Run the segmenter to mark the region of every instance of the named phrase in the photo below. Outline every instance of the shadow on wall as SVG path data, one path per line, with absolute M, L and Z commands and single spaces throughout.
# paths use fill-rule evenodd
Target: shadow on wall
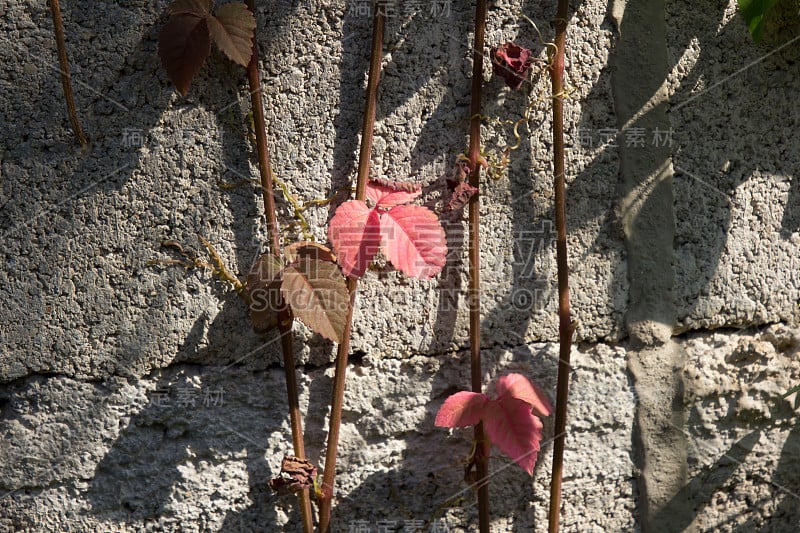
M 153 316 L 132 307 L 122 310 L 115 298 L 104 298 L 104 290 L 110 283 L 126 288 L 135 284 L 128 271 L 120 280 L 102 268 L 110 255 L 130 261 L 130 249 L 142 236 L 140 226 L 126 223 L 142 218 L 157 226 L 151 213 L 137 213 L 128 220 L 119 218 L 128 206 L 117 205 L 116 198 L 127 185 L 132 187 L 131 178 L 140 163 L 141 154 L 129 144 L 156 125 L 170 97 L 158 70 L 153 27 L 119 64 L 110 52 L 116 46 L 128 48 L 124 33 L 107 48 L 98 45 L 87 57 L 88 47 L 71 50 L 74 65 L 88 65 L 100 60 L 110 63 L 116 70 L 77 67 L 73 78 L 80 81 L 77 93 L 91 92 L 91 105 L 79 110 L 93 145 L 89 154 L 78 155 L 70 132 L 65 142 L 49 143 L 51 120 L 35 122 L 8 146 L 3 157 L 5 174 L 9 177 L 0 220 L 4 248 L 18 259 L 6 262 L 5 271 L 24 296 L 22 313 L 6 310 L 18 319 L 5 340 L 9 353 L 18 353 L 25 371 L 58 370 L 60 362 L 76 358 L 76 353 L 91 353 L 90 345 L 104 344 L 111 353 L 139 342 L 136 329 L 124 330 L 140 320 L 147 323 Z M 61 95 L 56 73 L 46 72 L 53 93 L 15 92 L 33 100 L 33 108 L 48 110 L 54 101 L 59 107 L 54 117 L 63 118 L 63 100 L 48 95 Z M 129 11 L 119 8 L 101 12 L 98 22 L 111 25 L 114 19 L 124 24 L 140 23 Z M 137 366 L 141 361 L 117 361 L 107 356 L 91 367 L 110 373 Z M 26 355 L 35 344 L 53 355 L 49 361 Z M 32 170 L 26 179 L 14 184 L 14 165 Z M 81 20 L 77 7 L 66 6 L 65 19 Z M 90 317 L 96 320 L 90 333 L 76 326 Z M 79 34 L 74 24 L 68 24 L 67 35 Z M 42 346 L 40 338 L 60 339 Z M 15 117 L 16 122 L 27 124 L 30 119 Z M 13 304 L 13 298 L 4 299 L 3 307 Z M 73 330 L 65 337 L 62 328 Z
M 150 404 L 134 416 L 97 467 L 87 493 L 93 517 L 118 523 L 149 523 L 167 529 L 179 527 L 182 522 L 189 521 L 211 525 L 232 508 L 237 510 L 237 524 L 257 530 L 260 523 L 279 524 L 276 505 L 271 505 L 267 483 L 271 472 L 264 455 L 271 445 L 286 439 L 283 416 L 287 408 L 276 394 L 267 398 L 258 395 L 266 385 L 279 386 L 277 373 L 243 373 L 224 367 L 176 365 L 161 373 L 156 389 L 149 393 Z
M 668 3 L 668 40 L 671 78 L 657 81 L 643 99 L 627 103 L 635 113 L 644 110 L 620 131 L 616 142 L 623 144 L 663 106 L 647 109 L 646 103 L 662 85 L 672 92 L 668 105 L 671 158 L 651 161 L 640 170 L 645 177 L 672 162 L 674 174 L 676 276 L 675 299 L 678 320 L 690 327 L 695 319 L 715 321 L 706 307 L 712 278 L 717 274 L 724 252 L 735 254 L 752 243 L 751 255 L 756 254 L 761 234 L 750 243 L 731 242 L 734 210 L 740 213 L 749 201 L 740 200 L 744 183 L 755 187 L 760 179 L 771 178 L 766 190 L 753 193 L 752 219 L 774 237 L 773 228 L 779 229 L 780 241 L 791 255 L 788 239 L 796 239 L 800 218 L 793 206 L 798 203 L 800 167 L 783 154 L 797 143 L 785 131 L 795 129 L 800 119 L 800 109 L 792 103 L 800 85 L 794 71 L 800 49 L 797 12 L 783 12 L 781 22 L 772 27 L 763 46 L 753 44 L 739 15 L 730 17 L 728 1 L 707 2 L 702 10 L 690 2 Z M 716 462 L 688 483 L 653 519 L 654 531 L 684 531 L 720 489 L 728 485 L 737 468 L 744 463 L 763 430 L 758 430 L 742 438 Z M 771 482 L 784 488 L 775 488 L 781 502 L 768 524 L 757 523 L 757 516 L 736 531 L 781 530 L 792 520 L 796 530 L 797 488 L 789 482 L 798 473 L 797 431 L 790 432 Z M 755 323 L 796 316 L 796 301 L 774 310 L 774 292 L 786 297 L 785 287 L 745 285 L 736 277 L 730 283 L 746 292 L 744 296 L 763 308 L 752 313 L 736 308 L 737 302 L 726 301 L 718 312 L 729 314 L 721 320 L 729 326 L 732 314 L 745 313 L 744 322 Z M 775 197 L 766 196 L 776 190 L 787 195 L 786 206 L 775 205 Z M 602 94 L 600 84 L 587 99 L 588 103 Z M 595 175 L 590 168 L 577 177 L 578 181 Z M 646 205 L 654 201 L 655 194 L 639 199 Z M 646 141 L 654 140 L 654 132 L 645 131 Z M 615 149 L 607 146 L 596 160 Z M 774 208 L 784 209 L 780 222 Z M 633 91 L 626 97 L 637 98 L 641 91 Z M 642 210 L 658 211 L 658 206 L 650 206 Z M 624 36 L 626 20 L 623 16 L 621 31 Z M 582 124 L 594 134 L 593 124 Z M 764 206 L 759 195 L 764 195 L 769 206 Z M 773 268 L 762 263 L 760 267 L 769 272 Z M 633 191 L 621 189 L 621 197 Z M 641 317 L 660 321 L 660 316 Z
M 670 67 L 679 84 L 672 89 L 676 79 L 662 80 L 673 92 L 666 109 L 672 127 L 669 133 L 674 173 L 676 277 L 675 298 L 679 321 L 691 328 L 694 320 L 705 320 L 719 326 L 708 313 L 749 312 L 745 309 L 720 309 L 708 311 L 709 283 L 717 272 L 723 252 L 742 254 L 741 246 L 756 248 L 761 237 L 742 245 L 729 240 L 735 210 L 739 216 L 748 202 L 752 204 L 753 220 L 770 232 L 775 225 L 784 243 L 797 234 L 800 218 L 796 208 L 800 188 L 794 176 L 800 174 L 800 167 L 784 154 L 796 143 L 788 133 L 800 123 L 800 111 L 790 96 L 800 91 L 800 82 L 792 72 L 800 51 L 798 14 L 783 13 L 781 21 L 768 26 L 764 43 L 758 46 L 752 42 L 740 15 L 728 17 L 729 1 L 714 1 L 701 10 L 691 2 L 668 3 L 668 39 Z M 776 315 L 788 320 L 797 313 L 791 307 L 770 312 L 775 287 L 744 286 L 735 277 L 729 282 L 748 292 L 742 297 L 761 307 L 744 321 L 757 322 L 774 321 Z M 752 194 L 757 198 L 742 200 L 740 194 L 746 183 L 754 187 L 767 176 L 775 179 L 766 189 Z M 651 112 L 645 112 L 620 132 L 619 143 L 623 144 Z M 783 207 L 767 195 L 775 190 L 786 191 L 788 199 Z M 653 172 L 668 161 L 653 161 L 648 171 Z M 634 109 L 645 109 L 649 95 L 635 104 Z M 782 208 L 781 221 L 777 224 L 776 208 Z M 769 206 L 762 205 L 758 195 L 764 195 Z M 654 132 L 646 132 L 648 142 L 654 138 Z M 725 302 L 725 306 L 736 306 L 738 302 Z
M 143 521 L 168 514 L 177 497 L 172 490 L 178 483 L 194 477 L 179 470 L 178 463 L 191 464 L 196 473 L 224 458 L 235 462 L 244 459 L 249 493 L 242 496 L 242 510 L 229 514 L 225 525 L 268 524 L 278 523 L 274 502 L 264 492 L 270 471 L 258 442 L 271 442 L 272 432 L 281 433 L 270 453 L 280 457 L 285 451 L 285 404 L 273 409 L 258 405 L 264 386 L 254 381 L 247 389 L 232 380 L 207 381 L 240 389 L 236 401 L 241 415 L 231 419 L 231 409 L 191 410 L 152 406 L 135 416 L 100 464 L 90 488 L 90 498 L 99 515 L 118 513 Z M 90 212 L 76 213 L 74 205 L 93 196 L 120 190 L 131 178 L 141 156 L 119 150 L 125 130 L 150 131 L 157 125 L 170 99 L 171 89 L 165 88 L 155 52 L 155 29 L 149 31 L 117 77 L 136 79 L 137 87 L 116 87 L 106 80 L 104 93 L 130 110 L 124 123 L 110 119 L 118 112 L 116 104 L 106 99 L 95 100 L 86 125 L 89 132 L 104 131 L 102 139 L 95 134 L 93 153 L 72 165 L 57 193 L 71 200 L 61 203 L 55 216 L 70 218 L 88 227 L 100 223 Z M 685 211 L 701 218 L 696 225 L 713 229 L 709 235 L 702 235 L 703 247 L 693 243 L 691 248 L 701 260 L 701 284 L 707 283 L 715 269 L 725 245 L 730 213 L 729 199 L 737 187 L 758 170 L 781 171 L 790 176 L 798 173 L 781 150 L 791 143 L 783 136 L 760 151 L 744 154 L 730 154 L 717 150 L 711 140 L 687 126 L 687 131 L 698 137 L 678 146 L 689 172 L 678 170 L 677 179 L 701 176 L 723 195 L 695 192 L 702 186 L 695 184 L 685 192 Z M 437 448 L 438 433 L 420 455 L 415 450 L 420 439 L 412 433 L 406 441 L 400 468 L 389 473 L 371 475 L 342 502 L 337 517 L 341 524 L 363 512 L 366 517 L 416 520 L 417 509 L 431 499 L 445 503 L 450 495 L 442 494 L 441 486 L 461 487 L 459 467 L 440 475 L 441 456 L 452 457 L 461 453 L 463 442 L 452 448 Z M 345 36 L 356 35 L 345 44 L 342 65 L 341 111 L 336 120 L 335 177 L 340 180 L 351 173 L 363 104 L 360 88 L 367 30 L 361 21 L 345 21 Z M 717 99 L 718 106 L 735 103 L 740 112 L 720 114 L 716 130 L 724 148 L 744 133 L 758 140 L 775 138 L 775 124 L 758 111 L 763 105 L 782 110 L 788 131 L 796 130 L 797 108 L 788 106 L 780 94 L 754 91 Z M 688 100 L 700 80 L 716 78 L 717 40 L 736 43 L 745 31 L 737 16 L 715 34 L 725 8 L 719 1 L 716 10 L 705 10 L 697 19 L 689 20 L 683 46 L 688 49 L 693 39 L 700 40 L 701 53 L 689 76 L 684 80 L 672 100 L 677 103 Z M 244 355 L 241 350 L 229 348 L 228 342 L 247 327 L 241 303 L 232 296 L 211 324 L 200 317 L 179 352 L 179 359 L 219 363 L 220 353 Z M 606 173 L 603 156 L 609 148 L 569 184 L 571 197 L 587 198 L 585 209 L 571 209 L 568 215 L 572 227 L 583 227 L 601 218 L 604 231 L 611 234 L 614 221 L 608 216 L 617 198 L 591 202 L 592 181 Z M 541 212 L 541 221 L 553 217 L 526 195 L 513 205 L 513 232 L 538 231 L 531 213 Z M 238 264 L 247 266 L 259 249 L 253 238 L 257 226 L 251 221 L 234 225 Z M 794 183 L 780 224 L 783 237 L 798 230 L 800 218 L 791 207 L 800 205 L 800 192 Z M 4 212 L 6 225 L 34 213 L 27 211 L 28 200 L 21 185 Z M 140 356 L 122 344 L 111 367 L 118 374 L 136 373 L 141 361 L 129 358 Z M 438 144 L 434 130 L 424 129 L 415 149 L 415 164 L 421 167 L 433 153 L 424 146 Z M 517 312 L 502 314 L 495 312 L 484 320 L 485 327 L 520 319 L 513 329 L 527 330 L 531 317 Z M 793 430 L 779 462 L 776 479 L 787 482 L 781 469 L 792 467 L 796 461 L 797 433 Z M 512 303 L 520 290 L 539 289 L 540 278 L 527 278 L 517 271 L 505 300 Z M 232 212 L 256 211 L 254 195 L 235 190 L 230 196 Z M 317 392 L 312 382 L 310 413 L 321 413 L 329 400 L 329 388 L 323 379 Z M 189 374 L 193 380 L 167 372 L 158 387 L 196 386 L 197 378 L 204 384 L 202 373 Z M 224 163 L 234 169 L 246 158 L 242 145 L 224 142 Z M 764 65 L 776 68 L 794 60 L 800 47 L 798 43 L 764 60 Z M 385 504 L 391 515 L 376 516 L 368 507 L 375 491 L 387 486 Z M 525 9 L 532 18 L 546 21 L 552 8 L 537 3 Z M 308 435 L 319 443 L 324 421 L 312 417 Z M 436 334 L 452 338 L 452 323 L 437 317 Z M 497 511 L 499 517 L 514 511 L 519 501 L 503 498 Z M 459 289 L 456 269 L 447 269 L 443 282 Z M 146 224 L 176 226 L 167 212 Z M 671 115 L 676 124 L 681 116 L 690 120 L 691 103 Z M 54 167 L 66 159 L 66 145 L 47 164 Z M 796 76 L 783 85 L 787 95 L 798 93 Z M 89 191 L 89 176 L 107 176 L 106 180 Z M 588 99 L 608 97 L 600 82 Z M 430 120 L 448 116 L 445 105 L 433 110 Z M 521 477 L 509 469 L 507 484 L 522 485 Z M 535 158 L 527 151 L 516 165 L 529 166 Z M 282 376 L 273 383 L 279 398 L 283 395 Z M 784 498 L 780 508 L 793 512 L 792 499 Z M 758 47 L 743 51 L 749 56 L 744 62 L 758 57 Z M 469 49 L 466 37 L 454 42 L 459 49 Z M 201 220 L 197 226 L 213 227 L 216 220 Z M 724 158 L 734 163 L 720 176 Z M 128 70 L 145 69 L 142 76 L 130 76 Z M 446 140 L 460 151 L 460 139 Z M 706 122 L 698 121 L 697 128 L 711 130 Z M 19 158 L 32 146 L 21 144 Z M 432 411 L 422 424 L 432 425 Z M 114 243 L 112 234 L 108 243 L 121 248 L 125 243 Z M 616 279 L 611 286 L 624 286 L 625 281 Z M 28 330 L 35 331 L 38 324 L 31 320 Z M 759 80 L 769 89 L 769 77 Z M 554 373 L 542 382 L 554 383 Z M 237 114 L 235 121 L 243 124 L 244 118 Z M 440 388 L 445 384 L 444 378 L 437 377 Z M 197 349 L 202 339 L 209 346 Z M 69 251 L 65 245 L 55 253 Z M 432 515 L 427 508 L 424 520 Z M 776 161 L 787 167 L 776 168 Z M 466 374 L 459 382 L 467 383 Z
M 770 477 L 761 479 L 756 473 L 755 480 L 767 486 L 760 494 L 767 493 L 765 498 L 757 494 L 747 495 L 736 489 L 742 475 L 741 468 L 747 461 L 763 436 L 786 421 L 785 412 L 768 427 L 762 427 L 748 433 L 719 455 L 717 461 L 705 467 L 684 486 L 664 507 L 654 514 L 652 522 L 655 531 L 661 533 L 678 533 L 686 530 L 712 501 L 714 495 L 730 493 L 730 499 L 746 499 L 752 512 L 739 512 L 713 524 L 714 529 L 727 528 L 738 533 L 754 532 L 795 531 L 800 523 L 800 482 L 796 474 L 800 466 L 800 424 L 795 423 L 783 444 L 780 455 Z M 696 417 L 690 417 L 688 425 L 698 421 Z M 792 413 L 788 413 L 791 420 L 795 418 Z M 693 513 L 686 513 L 686 509 L 692 509 Z M 752 489 L 752 479 L 748 485 Z
M 276 476 L 291 439 L 286 413 L 283 372 L 278 369 L 256 372 L 231 365 L 225 367 L 187 364 L 177 364 L 155 373 L 157 388 L 148 392 L 149 404 L 133 416 L 95 469 L 86 494 L 90 517 L 114 523 L 147 524 L 168 529 L 188 520 L 224 531 L 254 530 L 275 527 L 288 531 L 301 527 L 294 496 L 278 496 L 267 487 L 269 479 Z M 390 363 L 395 379 L 376 387 L 370 366 L 351 365 L 351 396 L 360 399 L 345 412 L 339 461 L 348 468 L 347 476 L 340 474 L 338 482 L 358 484 L 339 500 L 333 516 L 338 531 L 363 522 L 376 526 L 380 520 L 429 528 L 433 523 L 469 527 L 477 520 L 473 493 L 463 479 L 463 459 L 470 451 L 471 429 L 457 431 L 449 438 L 447 429 L 432 426 L 439 405 L 456 389 L 450 384 L 468 378 L 467 354 L 440 365 L 426 360 Z M 519 513 L 532 505 L 533 479 L 494 449 L 492 464 L 492 515 L 498 519 L 507 518 L 515 523 L 515 531 L 530 531 L 534 513 Z M 313 450 L 322 449 L 331 379 L 320 369 L 304 375 L 310 394 L 305 436 L 311 462 L 320 462 Z M 508 360 L 487 359 L 487 367 L 494 373 L 511 369 L 532 376 L 538 383 L 555 380 L 556 366 L 547 354 L 519 350 Z M 552 436 L 551 420 L 545 420 L 544 443 Z M 545 505 L 546 494 L 537 494 L 533 505 Z M 547 445 L 539 453 L 550 453 Z
M 70 48 L 80 114 L 93 146 L 87 155 L 77 155 L 72 138 L 53 143 L 48 129 L 53 117 L 36 121 L 3 151 L 4 175 L 9 176 L 0 215 L 5 250 L 16 259 L 7 262 L 5 272 L 25 304 L 15 310 L 15 297 L 3 300 L 9 315 L 20 316 L 5 339 L 8 351 L 18 355 L 15 372 L 74 372 L 71 363 L 80 375 L 110 375 L 139 376 L 172 363 L 180 326 L 170 332 L 164 325 L 194 320 L 199 303 L 190 301 L 181 308 L 170 303 L 195 291 L 197 279 L 175 267 L 161 273 L 146 264 L 149 259 L 169 256 L 159 250 L 162 239 L 173 239 L 192 249 L 199 247 L 196 233 L 219 233 L 222 220 L 233 217 L 234 251 L 240 270 L 248 269 L 261 246 L 257 189 L 242 186 L 227 193 L 218 187 L 218 182 L 237 182 L 247 161 L 246 120 L 239 105 L 229 106 L 229 102 L 247 102 L 246 93 L 236 94 L 231 78 L 245 82 L 244 70 L 213 54 L 199 77 L 193 82 L 189 97 L 173 103 L 175 90 L 167 81 L 157 54 L 156 36 L 167 15 L 160 10 L 117 5 L 107 11 L 64 7 L 68 38 L 89 34 L 80 26 L 146 28 L 104 35 L 100 42 Z M 234 334 L 216 336 L 224 340 L 206 352 L 230 361 L 258 346 L 245 320 L 225 322 Z M 298 3 L 276 2 L 268 14 L 260 12 L 261 41 L 278 40 L 284 29 L 276 26 Z M 13 92 L 14 103 L 26 94 L 35 110 L 47 110 L 63 121 L 63 100 L 44 94 Z M 209 131 L 221 134 L 221 154 L 209 153 Z M 46 79 L 54 94 L 61 94 L 56 73 Z M 28 356 L 30 345 L 53 357 Z M 178 353 L 177 360 L 192 359 L 190 346 L 187 353 Z M 279 350 L 272 350 L 269 360 L 279 361 Z M 50 27 L 44 8 L 42 26 Z M 212 113 L 219 124 L 206 124 Z M 158 176 L 146 175 L 157 168 Z M 209 129 L 198 132 L 198 124 Z M 131 50 L 125 56 L 116 51 Z

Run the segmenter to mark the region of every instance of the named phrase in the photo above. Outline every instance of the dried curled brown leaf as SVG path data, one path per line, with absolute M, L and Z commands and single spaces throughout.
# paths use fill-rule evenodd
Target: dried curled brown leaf
M 469 201 L 473 195 L 477 194 L 478 189 L 465 182 L 459 182 L 456 186 L 446 207 L 447 210 L 457 210 L 463 208 Z
M 281 492 L 290 492 L 295 493 L 313 487 L 318 471 L 317 467 L 307 460 L 292 456 L 285 456 L 282 461 L 281 470 L 281 477 L 270 480 L 269 485 L 273 490 Z

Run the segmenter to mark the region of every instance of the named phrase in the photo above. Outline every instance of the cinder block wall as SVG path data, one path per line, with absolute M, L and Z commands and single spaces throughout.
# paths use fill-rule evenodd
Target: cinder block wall
M 212 242 L 231 269 L 242 276 L 265 245 L 261 195 L 255 185 L 221 188 L 256 176 L 244 73 L 214 52 L 185 99 L 176 95 L 158 61 L 155 38 L 165 19 L 166 1 L 68 2 L 62 4 L 79 113 L 93 145 L 86 155 L 77 151 L 65 112 L 48 9 L 42 2 L 0 0 L 0 115 L 0 221 L 4 258 L 0 279 L 0 530 L 19 531 L 295 531 L 300 521 L 292 498 L 274 495 L 266 485 L 292 447 L 277 339 L 252 334 L 239 298 L 205 271 L 151 263 L 179 257 L 160 243 L 169 238 L 202 255 L 198 234 Z M 567 50 L 568 220 L 573 311 L 578 324 L 573 360 L 562 527 L 564 531 L 796 531 L 800 526 L 800 445 L 794 396 L 782 401 L 779 395 L 799 382 L 800 206 L 798 147 L 798 13 L 781 5 L 761 44 L 752 43 L 734 2 L 618 2 L 574 1 Z M 478 515 L 459 462 L 470 451 L 470 432 L 435 429 L 432 419 L 447 395 L 468 387 L 466 228 L 460 214 L 444 215 L 450 252 L 444 273 L 430 282 L 411 281 L 388 267 L 369 272 L 359 288 L 340 453 L 335 529 L 475 531 Z M 522 92 L 511 93 L 485 69 L 485 148 L 500 150 L 515 139 L 501 121 L 516 120 L 533 100 L 531 127 L 502 180 L 487 181 L 482 192 L 484 378 L 488 387 L 503 372 L 522 372 L 555 397 L 557 344 L 549 79 L 539 70 Z M 301 201 L 325 196 L 354 179 L 372 22 L 359 0 L 258 2 L 259 40 L 271 152 L 276 173 Z M 423 183 L 425 205 L 441 209 L 446 177 L 466 145 L 473 4 L 439 0 L 389 16 L 373 164 L 374 176 Z M 497 452 L 491 460 L 493 531 L 545 531 L 553 420 L 546 420 L 545 441 L 533 479 Z M 322 462 L 335 352 L 330 344 L 297 323 L 294 331 L 309 458 Z M 514 0 L 491 3 L 487 45 L 513 39 L 546 57 L 531 25 L 516 16 L 523 11 L 548 36 L 556 2 Z M 314 236 L 323 242 L 331 206 L 306 212 Z M 286 242 L 297 239 L 287 202 L 278 200 Z

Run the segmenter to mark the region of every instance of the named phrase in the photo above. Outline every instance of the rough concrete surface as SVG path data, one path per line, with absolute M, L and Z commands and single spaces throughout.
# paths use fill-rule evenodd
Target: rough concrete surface
M 164 264 L 181 256 L 160 244 L 167 238 L 204 257 L 198 235 L 210 240 L 232 271 L 243 276 L 266 244 L 260 189 L 247 181 L 257 176 L 244 72 L 214 51 L 184 99 L 169 84 L 156 53 L 156 35 L 166 19 L 164 0 L 61 2 L 78 110 L 92 144 L 88 154 L 79 153 L 66 116 L 48 7 L 29 0 L 0 0 L 0 243 L 0 531 L 296 531 L 300 520 L 292 498 L 273 494 L 267 486 L 291 445 L 279 342 L 253 334 L 238 296 L 204 270 Z M 567 203 L 573 315 L 578 324 L 573 354 L 562 515 L 562 531 L 796 531 L 800 526 L 800 456 L 796 397 L 778 398 L 799 383 L 800 193 L 797 186 L 799 15 L 793 2 L 780 2 L 761 44 L 753 44 L 733 0 L 710 2 L 572 1 L 566 69 Z M 434 416 L 447 395 L 468 387 L 466 226 L 460 214 L 444 214 L 449 250 L 447 267 L 434 281 L 412 281 L 385 264 L 367 273 L 359 287 L 338 467 L 334 530 L 390 531 L 477 530 L 477 510 L 460 461 L 470 452 L 471 432 L 433 427 Z M 530 103 L 531 126 L 504 175 L 482 189 L 483 372 L 488 394 L 501 374 L 521 371 L 555 399 L 557 336 L 549 78 L 539 65 L 522 92 L 510 92 L 485 64 L 484 147 L 497 153 L 515 142 L 510 126 Z M 358 0 L 256 2 L 262 79 L 274 171 L 301 202 L 324 197 L 353 181 L 362 117 L 371 22 Z M 474 3 L 439 1 L 389 16 L 373 158 L 373 176 L 423 183 L 422 203 L 441 211 L 448 176 L 466 144 Z M 550 417 L 533 479 L 494 449 L 492 453 L 492 531 L 546 531 L 553 430 Z M 319 465 L 324 455 L 335 348 L 297 322 L 294 331 L 308 454 Z M 521 10 L 551 39 L 555 1 L 501 0 L 491 2 L 486 48 L 513 39 L 544 59 L 547 52 Z M 321 242 L 334 207 L 308 209 L 309 230 Z M 284 243 L 298 239 L 289 204 L 277 194 Z

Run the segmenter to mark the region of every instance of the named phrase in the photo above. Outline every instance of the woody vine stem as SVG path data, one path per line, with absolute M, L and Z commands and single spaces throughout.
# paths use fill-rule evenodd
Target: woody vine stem
M 67 53 L 62 19 L 60 7 L 58 0 L 49 0 L 51 15 L 54 27 L 54 34 L 56 41 L 59 64 L 59 69 L 61 76 L 62 85 L 69 117 L 73 131 L 83 150 L 87 150 L 88 142 L 80 123 L 76 109 L 72 87 L 70 71 Z
M 563 107 L 565 47 L 569 5 L 568 0 L 558 0 L 556 19 L 555 54 L 549 66 L 553 96 L 553 140 L 556 240 L 557 262 L 559 329 L 559 353 L 553 455 L 549 517 L 549 533 L 558 533 L 561 501 L 561 488 L 563 473 L 563 454 L 565 445 L 567 405 L 569 386 L 570 358 L 572 338 L 575 327 L 570 316 L 568 264 L 566 233 L 565 188 L 565 169 Z
M 270 252 L 277 257 L 281 256 L 280 240 L 273 191 L 272 171 L 268 151 L 266 135 L 266 122 L 264 117 L 258 61 L 257 32 L 254 29 L 252 54 L 247 67 L 247 73 L 249 84 L 259 166 L 266 221 L 266 227 L 270 243 Z M 304 444 L 294 359 L 292 330 L 293 318 L 291 309 L 282 301 L 278 314 L 278 326 L 282 349 L 292 432 L 294 454 L 301 459 L 305 458 Z M 313 520 L 309 492 L 307 488 L 298 493 L 304 533 L 311 533 L 313 529 Z M 255 15 L 254 0 L 246 0 L 247 8 Z
M 476 194 L 471 197 L 468 209 L 469 241 L 468 256 L 470 277 L 468 299 L 470 342 L 471 384 L 473 392 L 482 393 L 480 310 L 480 195 Z M 487 13 L 487 0 L 478 0 L 476 5 L 475 24 L 475 38 L 473 50 L 473 64 L 470 119 L 470 137 L 468 158 L 471 170 L 469 184 L 478 190 L 482 166 L 479 163 L 481 147 L 480 135 L 484 45 Z M 488 477 L 488 462 L 489 448 L 482 421 L 476 425 L 474 431 L 475 448 L 474 457 L 477 479 L 477 491 L 480 533 L 490 533 Z
M 358 281 L 356 277 L 352 276 L 347 278 L 347 284 L 350 300 L 345 327 L 337 352 L 327 447 L 322 486 L 322 494 L 319 504 L 319 533 L 326 533 L 330 531 L 330 524 L 335 475 L 336 460 L 344 397 L 347 364 L 350 347 L 353 311 Z M 369 174 L 380 76 L 385 25 L 385 8 L 380 2 L 376 2 L 374 7 L 372 44 L 366 98 L 359 157 L 356 192 L 356 200 L 364 201 Z

